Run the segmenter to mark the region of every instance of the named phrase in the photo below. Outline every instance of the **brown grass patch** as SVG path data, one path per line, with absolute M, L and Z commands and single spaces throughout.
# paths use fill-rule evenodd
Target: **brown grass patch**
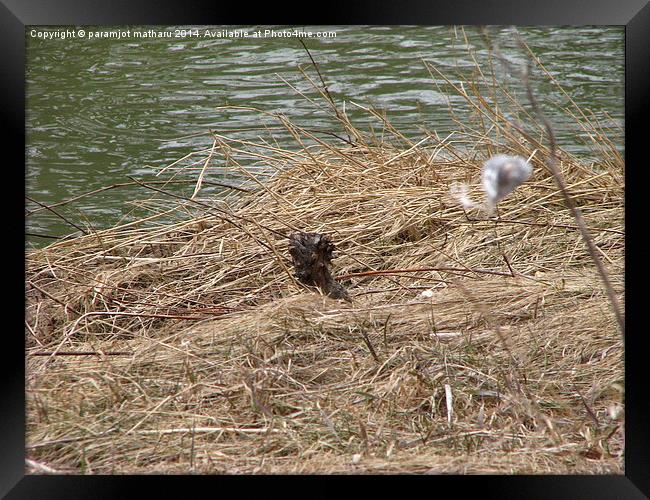
M 204 175 L 217 162 L 249 177 L 249 193 L 225 196 L 221 200 L 152 198 L 152 217 L 29 252 L 27 259 L 27 457 L 32 460 L 29 472 L 89 473 L 547 473 L 623 473 L 623 346 L 617 323 L 590 256 L 544 162 L 546 152 L 539 126 L 523 138 L 505 118 L 505 108 L 491 108 L 483 95 L 508 91 L 478 77 L 459 93 L 475 106 L 475 120 L 460 120 L 457 138 L 443 141 L 434 134 L 415 144 L 399 134 L 382 115 L 369 108 L 383 128 L 383 139 L 358 131 L 340 110 L 339 119 L 354 145 L 332 138 L 324 140 L 278 116 L 299 146 L 290 151 L 213 134 L 215 146 L 195 155 L 198 172 L 182 162 L 165 171 L 175 177 Z M 583 214 L 621 301 L 624 288 L 623 162 L 614 145 L 583 115 L 580 125 L 594 132 L 601 161 L 586 164 L 563 150 L 557 152 L 568 189 Z M 499 205 L 499 217 L 488 220 L 476 213 L 465 213 L 448 193 L 452 182 L 477 182 L 482 160 L 496 152 L 533 156 L 534 176 Z M 334 271 L 353 297 L 351 304 L 320 296 L 300 285 L 292 275 L 285 234 L 297 230 L 329 234 L 339 249 Z M 264 180 L 239 165 L 243 160 L 262 161 L 277 172 Z M 171 210 L 179 212 L 175 223 L 158 221 Z M 525 109 L 511 102 L 510 114 L 525 116 Z

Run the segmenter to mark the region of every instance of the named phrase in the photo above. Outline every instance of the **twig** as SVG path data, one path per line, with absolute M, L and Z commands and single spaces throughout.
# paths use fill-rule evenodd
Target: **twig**
M 621 334 L 624 342 L 625 336 L 625 320 L 617 297 L 614 291 L 607 272 L 598 255 L 597 249 L 586 225 L 580 210 L 575 204 L 568 192 L 561 173 L 557 166 L 557 158 L 556 153 L 557 149 L 556 140 L 550 121 L 543 113 L 535 96 L 530 81 L 531 61 L 528 57 L 525 70 L 521 71 L 522 81 L 526 89 L 528 98 L 534 111 L 538 115 L 546 130 L 549 141 L 550 150 L 547 164 L 564 199 L 565 203 L 572 213 L 591 257 L 595 264 L 602 280 L 618 322 Z M 521 48 L 526 50 L 527 46 L 517 32 L 516 38 Z
M 109 356 L 129 356 L 134 354 L 133 352 L 121 351 L 97 352 L 99 351 L 60 351 L 56 352 L 52 351 L 38 351 L 40 352 L 28 353 L 29 356 L 100 356 L 104 355 Z
M 31 281 L 27 281 L 28 285 L 34 288 L 55 302 L 59 304 L 64 307 L 64 311 L 67 315 L 68 309 L 74 313 L 79 316 L 83 314 L 77 310 L 66 303 L 60 300 L 48 292 Z
M 369 271 L 345 274 L 337 277 L 340 280 L 356 277 L 371 276 L 396 274 L 405 273 L 434 271 L 453 272 L 471 272 L 481 274 L 487 274 L 503 276 L 511 276 L 512 272 L 503 272 L 479 269 L 444 267 L 427 267 L 423 268 L 399 269 L 387 270 Z
M 218 143 L 218 139 L 215 137 L 209 154 L 203 165 L 198 177 L 194 191 L 190 199 L 194 199 L 199 192 L 201 188 L 205 172 L 211 161 L 214 155 L 216 147 Z
M 31 198 L 27 196 L 25 196 L 26 199 L 32 202 L 37 204 L 43 208 L 51 212 L 58 217 L 84 234 L 88 234 L 88 232 L 74 223 L 69 220 L 64 216 L 49 206 L 45 204 Z
M 50 467 L 46 465 L 29 459 L 25 459 L 26 465 L 30 467 L 36 471 L 40 473 L 51 474 L 61 474 L 61 471 Z
M 584 406 L 586 410 L 588 415 L 595 424 L 597 428 L 598 427 L 600 426 L 599 420 L 594 412 L 588 405 L 585 399 L 574 384 L 574 388 Z
M 216 211 L 222 213 L 228 213 L 229 216 L 232 216 L 247 222 L 251 222 L 248 218 L 227 212 L 226 211 L 199 201 L 192 199 L 154 187 L 147 183 L 141 182 L 134 178 L 129 176 L 133 181 L 142 186 L 168 196 L 195 204 L 204 208 L 209 212 L 226 222 L 230 223 L 241 229 L 241 226 L 222 215 L 217 215 L 213 213 Z M 287 237 L 285 234 L 268 227 L 262 226 L 266 229 L 282 237 Z
M 380 360 L 368 336 L 366 332 L 362 330 L 361 333 L 362 337 L 368 348 L 372 356 L 377 363 L 380 363 Z
M 500 224 L 506 223 L 519 224 L 523 225 L 532 226 L 559 228 L 566 229 L 579 230 L 578 226 L 568 224 L 546 223 L 541 223 L 519 220 L 505 219 L 501 218 L 498 219 Z M 592 228 L 592 230 L 603 232 L 608 232 L 621 235 L 625 235 L 625 232 L 623 231 L 607 228 Z M 485 220 L 473 219 L 468 219 L 474 222 L 486 222 Z
M 447 416 L 447 420 L 449 425 L 451 425 L 453 418 L 453 397 L 451 387 L 449 384 L 444 384 L 446 402 Z
M 226 432 L 231 432 L 247 434 L 260 434 L 270 432 L 281 432 L 281 429 L 269 429 L 268 427 L 260 428 L 244 428 L 222 427 L 194 427 L 190 428 L 175 428 L 155 430 L 141 430 L 134 433 L 141 435 L 164 435 L 182 433 L 203 433 Z
M 347 130 L 346 122 L 341 115 L 332 97 L 316 63 L 306 45 L 302 39 L 298 39 L 307 53 L 318 75 L 323 87 L 326 97 L 334 111 L 339 121 L 344 125 Z M 348 132 L 348 139 L 346 142 L 350 144 L 354 144 Z
M 113 189 L 141 185 L 136 182 L 125 182 L 123 183 L 118 183 L 107 186 L 86 192 L 63 201 L 49 205 L 50 208 L 56 207 L 68 204 L 83 198 L 89 196 Z M 215 181 L 205 181 L 204 179 L 203 184 L 221 187 L 247 193 L 251 190 L 242 187 Z M 185 184 L 196 183 L 196 181 L 190 180 L 169 180 L 165 181 L 148 181 L 148 184 L 161 184 L 165 185 L 170 184 Z M 47 207 L 43 206 L 40 208 L 26 211 L 26 217 L 33 215 L 47 209 Z
M 28 232 L 25 232 L 26 237 L 27 236 L 34 237 L 46 238 L 51 239 L 61 239 L 61 236 L 47 235 L 35 233 Z
M 337 117 L 341 121 L 341 117 L 334 101 L 330 94 L 327 86 L 322 76 L 318 67 L 309 50 L 302 39 L 299 39 L 299 41 L 307 53 L 316 71 L 323 86 L 324 91 Z

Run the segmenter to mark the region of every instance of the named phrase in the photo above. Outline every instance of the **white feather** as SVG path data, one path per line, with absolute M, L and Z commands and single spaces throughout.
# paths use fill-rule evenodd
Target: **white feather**
M 518 156 L 496 155 L 485 162 L 482 172 L 482 185 L 489 204 L 494 206 L 530 177 L 532 173 L 532 167 L 530 163 L 523 158 Z

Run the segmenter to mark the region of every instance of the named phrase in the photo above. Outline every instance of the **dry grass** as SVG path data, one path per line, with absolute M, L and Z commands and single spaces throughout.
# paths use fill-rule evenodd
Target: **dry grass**
M 623 345 L 610 304 L 576 224 L 544 163 L 546 150 L 539 127 L 523 135 L 505 119 L 506 113 L 525 119 L 526 111 L 491 77 L 477 73 L 476 79 L 454 89 L 472 105 L 473 119 L 458 118 L 458 134 L 444 141 L 431 133 L 415 144 L 400 135 L 381 114 L 370 108 L 383 132 L 381 139 L 356 129 L 340 109 L 336 112 L 352 144 L 331 137 L 324 141 L 280 116 L 276 118 L 297 141 L 291 152 L 261 140 L 255 144 L 213 134 L 214 146 L 164 170 L 172 179 L 190 175 L 199 179 L 221 164 L 248 177 L 249 193 L 228 195 L 219 201 L 150 199 L 151 218 L 32 251 L 27 255 L 27 440 L 28 472 L 88 473 L 612 473 L 623 474 Z M 560 167 L 572 197 L 580 208 L 621 301 L 624 287 L 623 161 L 611 142 L 585 116 L 572 108 L 580 126 L 591 131 L 601 161 L 588 165 L 560 149 Z M 482 160 L 496 152 L 533 156 L 534 177 L 500 204 L 498 219 L 464 212 L 448 194 L 452 182 L 477 182 Z M 349 289 L 353 304 L 331 300 L 306 289 L 293 279 L 285 235 L 295 230 L 328 233 L 338 248 L 335 273 Z M 261 161 L 276 174 L 263 181 L 239 165 L 245 160 Z M 510 108 L 489 104 L 498 91 Z M 176 213 L 175 224 L 160 220 Z

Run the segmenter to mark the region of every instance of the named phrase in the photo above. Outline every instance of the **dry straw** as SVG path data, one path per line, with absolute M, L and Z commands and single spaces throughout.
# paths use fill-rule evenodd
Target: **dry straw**
M 367 107 L 380 137 L 358 130 L 319 83 L 314 86 L 343 130 L 324 137 L 281 116 L 260 112 L 260 120 L 274 119 L 296 142 L 285 150 L 268 141 L 252 142 L 212 132 L 209 146 L 164 170 L 169 179 L 199 179 L 186 195 L 170 195 L 162 184 L 136 180 L 151 188 L 150 216 L 27 253 L 27 470 L 31 473 L 359 473 L 363 472 L 546 473 L 623 473 L 623 346 L 614 313 L 578 226 L 544 162 L 549 153 L 541 127 L 517 128 L 505 116 L 526 118 L 528 112 L 483 64 L 462 84 L 425 63 L 443 90 L 465 98 L 471 118 L 450 112 L 459 126 L 453 137 L 442 139 L 432 132 L 412 142 L 393 127 L 385 114 Z M 569 109 L 597 145 L 598 161 L 586 163 L 558 147 L 557 164 L 573 202 L 578 206 L 619 301 L 624 289 L 623 159 L 611 141 L 582 110 Z M 496 153 L 532 157 L 533 177 L 500 202 L 497 218 L 475 218 L 448 194 L 454 181 L 477 185 L 483 161 Z M 338 248 L 333 271 L 351 295 L 352 303 L 329 299 L 301 285 L 293 275 L 286 236 L 295 231 L 327 233 Z M 245 180 L 241 189 L 217 200 L 200 196 L 213 169 L 225 167 Z M 272 177 L 242 166 L 247 162 L 264 162 Z

